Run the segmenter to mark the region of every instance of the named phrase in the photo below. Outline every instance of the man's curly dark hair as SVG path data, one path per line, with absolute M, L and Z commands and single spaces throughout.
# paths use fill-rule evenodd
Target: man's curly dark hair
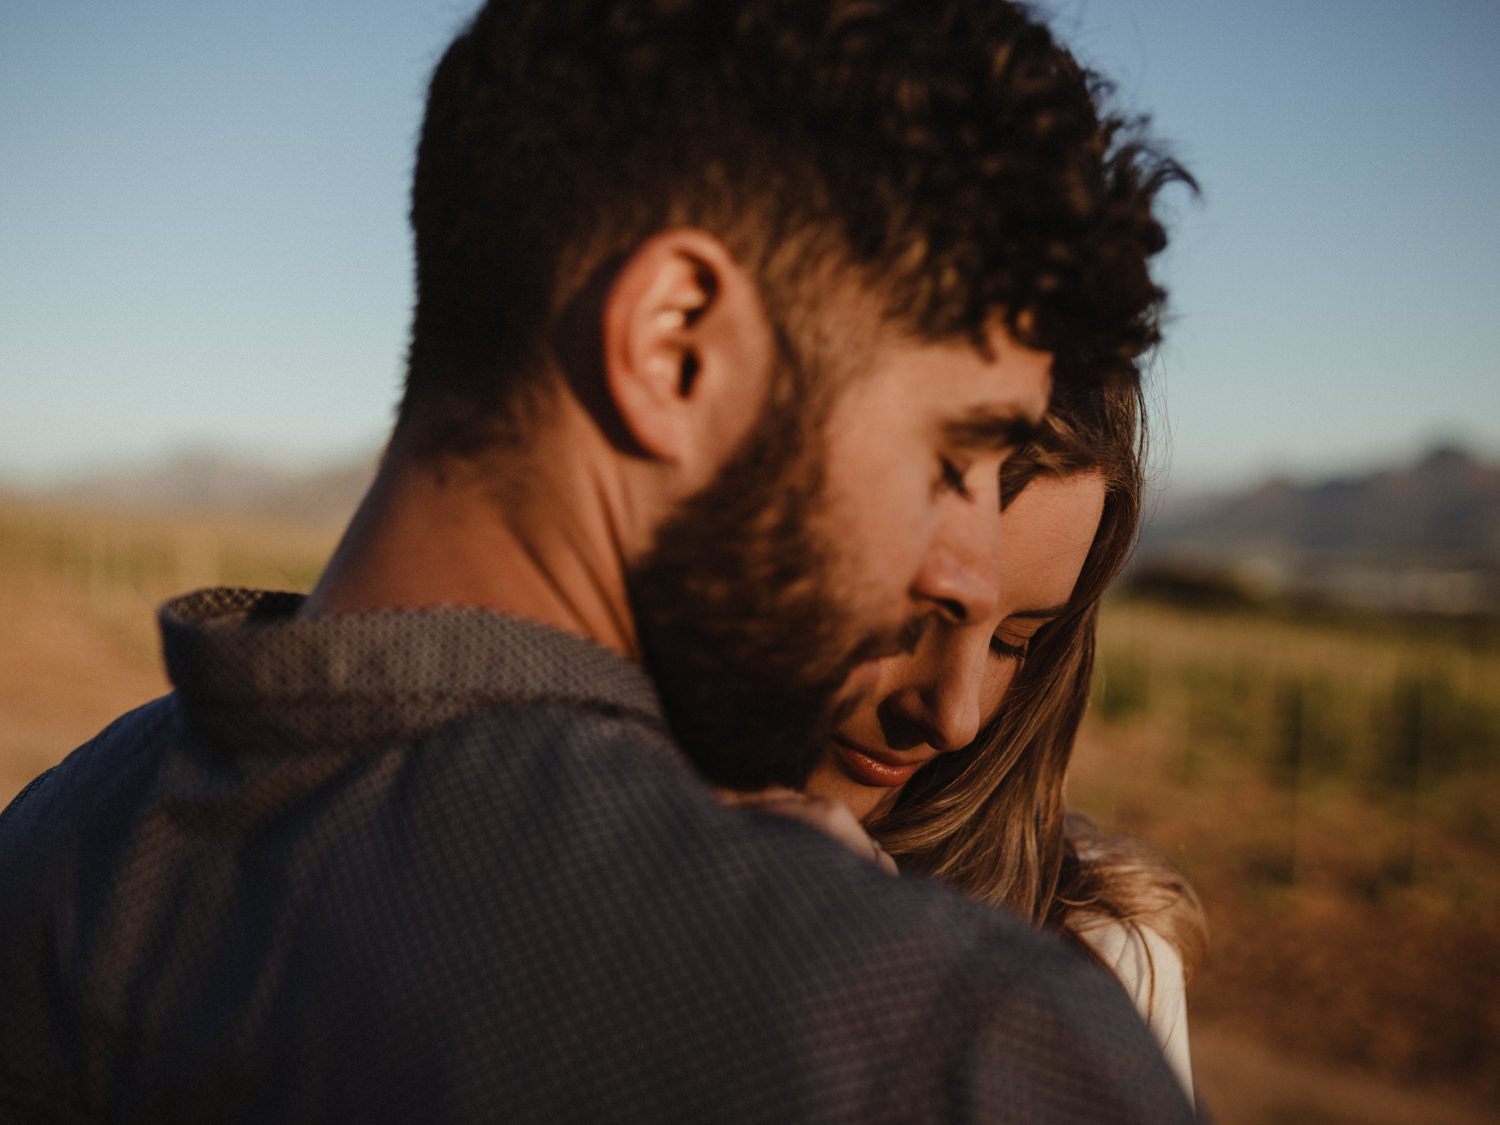
M 968 338 L 981 349 L 998 316 L 1023 344 L 1054 353 L 1057 381 L 1135 374 L 1135 359 L 1158 342 L 1163 295 L 1148 266 L 1167 238 L 1152 209 L 1161 186 L 1186 174 L 1142 139 L 1142 122 L 1105 113 L 1106 84 L 1080 66 L 1027 9 L 1003 0 L 491 0 L 450 47 L 434 73 L 418 154 L 411 212 L 416 237 L 417 300 L 402 421 L 421 410 L 442 449 L 476 448 L 523 427 L 524 407 L 549 370 L 548 348 L 563 311 L 582 289 L 656 231 L 687 224 L 716 234 L 757 279 L 773 323 L 797 345 L 799 317 L 811 324 L 831 278 L 853 280 L 883 303 L 890 324 L 927 341 Z

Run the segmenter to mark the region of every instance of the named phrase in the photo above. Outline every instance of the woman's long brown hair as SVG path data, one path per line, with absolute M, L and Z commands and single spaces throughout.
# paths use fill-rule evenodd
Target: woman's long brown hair
M 1008 463 L 1002 475 L 1002 496 L 1012 498 L 1039 474 L 1099 473 L 1107 486 L 1101 520 L 1064 615 L 1039 630 L 999 712 L 967 750 L 941 756 L 911 779 L 894 805 L 870 826 L 873 836 L 902 864 L 928 873 L 989 904 L 1012 909 L 1035 924 L 1059 931 L 1089 953 L 1079 934 L 1104 919 L 1149 926 L 1176 947 L 1189 975 L 1206 950 L 1207 928 L 1201 905 L 1187 882 L 1164 857 L 1139 840 L 1102 838 L 1087 819 L 1065 813 L 1063 786 L 1075 737 L 1089 699 L 1100 597 L 1131 553 L 1139 527 L 1144 483 L 1145 432 L 1142 390 L 1133 379 L 1055 400 L 1041 436 Z

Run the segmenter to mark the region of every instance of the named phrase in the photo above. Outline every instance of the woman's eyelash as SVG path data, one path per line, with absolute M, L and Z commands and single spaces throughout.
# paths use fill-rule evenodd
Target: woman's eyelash
M 991 649 L 999 655 L 1011 659 L 1024 660 L 1029 650 L 1029 639 L 1019 644 L 1013 644 L 1004 640 L 999 635 L 991 638 Z

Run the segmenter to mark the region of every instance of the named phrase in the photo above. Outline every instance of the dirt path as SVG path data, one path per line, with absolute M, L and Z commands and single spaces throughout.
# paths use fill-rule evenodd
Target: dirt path
M 1495 1109 L 1478 1105 L 1458 1092 L 1442 1090 L 1416 1090 L 1391 1084 L 1365 1072 L 1343 1071 L 1275 1052 L 1267 1045 L 1222 1026 L 1198 1024 L 1192 1028 L 1192 1052 L 1200 1105 L 1217 1125 L 1494 1125 Z

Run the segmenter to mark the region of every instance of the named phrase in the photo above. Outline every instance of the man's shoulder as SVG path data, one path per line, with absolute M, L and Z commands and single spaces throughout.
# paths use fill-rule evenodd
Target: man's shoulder
M 485 960 L 515 972 L 493 980 L 508 1005 L 518 1002 L 517 980 L 550 982 L 524 1001 L 530 1037 L 507 1045 L 508 1057 L 526 1058 L 576 1011 L 594 1012 L 589 1031 L 601 1068 L 621 1067 L 612 1079 L 619 1104 L 650 1104 L 652 1093 L 641 1085 L 665 1057 L 692 1058 L 692 1072 L 673 1076 L 684 1097 L 718 1105 L 749 1093 L 726 1084 L 731 1071 L 747 1077 L 762 1098 L 774 1086 L 788 1112 L 852 1120 L 962 1119 L 1023 1093 L 1045 1108 L 1053 1095 L 1038 1088 L 1056 1078 L 1058 1091 L 1113 1086 L 1124 1069 L 1151 1073 L 1154 1051 L 1115 986 L 1052 939 L 1012 916 L 974 904 L 923 878 L 894 879 L 806 825 L 746 809 L 720 806 L 691 772 L 638 751 L 635 725 L 543 707 L 470 719 L 444 736 L 464 742 L 500 730 L 528 741 L 546 730 L 550 753 L 487 764 L 495 819 L 488 825 L 490 866 L 473 874 L 500 909 L 526 903 L 527 918 L 505 923 L 505 939 Z M 1123 1111 L 1117 1116 L 1051 1119 L 1142 1120 Z
M 788 984 L 786 973 L 817 975 L 845 995 L 856 977 L 889 1010 L 891 989 L 934 997 L 949 977 L 963 978 L 968 997 L 995 990 L 1028 990 L 1054 972 L 1071 976 L 1078 961 L 1067 949 L 1010 914 L 981 907 L 924 878 L 895 879 L 804 823 L 718 802 L 663 731 L 632 714 L 535 700 L 471 715 L 434 733 L 411 751 L 411 769 L 427 776 L 408 781 L 407 809 L 421 821 L 406 828 L 413 857 L 429 837 L 451 875 L 461 843 L 483 840 L 473 875 L 480 896 L 521 896 L 531 903 L 610 918 L 630 941 L 660 929 L 655 945 L 711 952 L 720 979 L 753 976 L 763 964 L 777 967 L 762 983 L 761 1000 Z
M 1074 1082 L 1116 1090 L 1122 1071 L 1147 1064 L 1087 968 L 1013 917 L 985 910 L 923 880 L 893 879 L 805 825 L 718 804 L 662 731 L 632 712 L 536 698 L 466 716 L 413 740 L 309 759 L 224 762 L 192 753 L 192 738 L 170 698 L 121 719 L 28 795 L 4 823 L 60 852 L 64 836 L 40 825 L 70 792 L 132 820 L 106 832 L 90 827 L 90 870 L 27 878 L 27 899 L 53 904 L 31 920 L 72 944 L 35 956 L 76 958 L 93 984 L 75 1000 L 97 1010 L 135 989 L 179 998 L 171 1017 L 130 1025 L 151 1059 L 215 1058 L 200 1074 L 206 1090 L 229 1090 L 241 1069 L 316 1077 L 385 1112 L 450 1073 L 441 1095 L 464 1105 L 547 1104 L 572 1117 L 676 1115 L 680 1119 L 964 1120 L 1021 1096 L 1043 1106 Z M 587 1043 L 588 1073 L 556 1066 Z M 178 956 L 185 931 L 209 943 L 191 959 Z M 271 1015 L 251 1028 L 240 1017 L 268 1003 Z M 120 780 L 106 777 L 109 761 L 135 761 Z M 291 1107 L 306 1091 L 294 1081 L 278 1094 Z M 66 916 L 92 919 L 84 932 L 60 929 Z M 1151 1120 L 1122 1113 L 1083 1120 Z
M 68 831 L 69 822 L 87 822 L 97 817 L 99 807 L 115 802 L 131 803 L 140 799 L 139 790 L 159 768 L 170 749 L 180 719 L 174 695 L 166 695 L 125 713 L 65 757 L 62 761 L 37 776 L 0 812 L 0 846 L 6 846 L 8 838 L 39 843 L 38 833 Z

